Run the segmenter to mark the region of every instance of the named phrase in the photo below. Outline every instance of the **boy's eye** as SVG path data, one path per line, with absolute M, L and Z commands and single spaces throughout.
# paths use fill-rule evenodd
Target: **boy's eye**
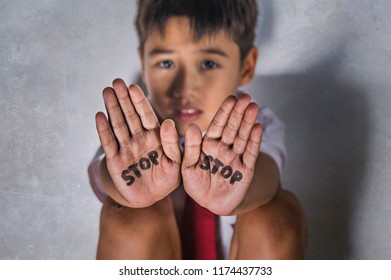
M 207 61 L 202 62 L 201 67 L 203 69 L 213 69 L 217 67 L 217 64 L 214 62 L 209 60 L 205 60 Z
M 174 62 L 170 60 L 162 60 L 164 61 L 160 61 L 158 64 L 159 67 L 167 69 L 175 67 L 174 66 Z

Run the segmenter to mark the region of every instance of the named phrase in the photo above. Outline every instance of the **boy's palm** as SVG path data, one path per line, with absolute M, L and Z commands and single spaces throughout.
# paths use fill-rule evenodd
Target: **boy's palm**
M 255 124 L 259 109 L 255 103 L 250 103 L 251 98 L 245 94 L 240 96 L 237 101 L 232 95 L 225 100 L 216 114 L 203 139 L 201 137 L 201 132 L 197 126 L 191 125 L 186 132 L 185 145 L 185 153 L 182 165 L 182 174 L 183 182 L 186 192 L 200 205 L 219 215 L 229 215 L 237 208 L 242 201 L 252 181 L 256 160 L 258 156 L 262 133 L 262 128 L 260 124 Z
M 123 81 L 118 79 L 113 82 L 113 88 L 106 88 L 103 93 L 105 103 L 109 118 L 110 124 L 103 113 L 99 112 L 96 116 L 96 123 L 100 141 L 106 156 L 107 169 L 115 186 L 119 192 L 127 201 L 131 207 L 146 207 L 165 197 L 175 189 L 180 184 L 180 171 L 181 157 L 175 125 L 172 121 L 166 121 L 160 126 L 155 114 L 144 94 L 138 86 L 132 86 L 128 89 Z

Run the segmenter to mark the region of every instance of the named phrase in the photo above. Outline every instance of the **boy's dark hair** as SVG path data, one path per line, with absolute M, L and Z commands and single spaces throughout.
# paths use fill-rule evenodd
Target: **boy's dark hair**
M 223 30 L 233 39 L 240 49 L 241 61 L 245 58 L 249 50 L 252 48 L 255 36 L 255 31 L 257 22 L 258 10 L 256 0 L 138 0 L 138 13 L 135 22 L 141 50 L 143 50 L 144 44 L 146 40 L 153 28 L 158 27 L 162 35 L 168 19 L 173 16 L 185 16 L 189 18 L 190 22 L 190 26 L 194 33 L 195 40 L 198 40 L 206 34 L 211 35 Z

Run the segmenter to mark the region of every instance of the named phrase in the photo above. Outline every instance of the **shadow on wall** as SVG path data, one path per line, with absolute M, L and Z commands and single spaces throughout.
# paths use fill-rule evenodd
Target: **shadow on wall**
M 344 38 L 340 38 L 340 45 L 333 48 L 329 53 L 302 72 L 291 74 L 281 74 L 273 76 L 258 76 L 247 89 L 260 103 L 271 107 L 286 122 L 286 142 L 288 150 L 288 163 L 284 171 L 283 184 L 286 188 L 293 191 L 300 199 L 307 213 L 309 233 L 308 259 L 353 259 L 351 241 L 353 220 L 356 203 L 360 202 L 361 186 L 367 168 L 366 164 L 368 157 L 369 109 L 366 93 L 361 91 L 356 85 L 344 81 L 338 73 L 344 62 Z M 262 46 L 273 38 L 275 18 L 273 2 L 266 0 L 258 0 L 260 15 L 257 31 L 258 31 L 257 45 Z
M 256 77 L 248 91 L 258 94 L 260 103 L 272 107 L 286 123 L 286 142 L 288 150 L 288 163 L 283 178 L 283 184 L 287 190 L 292 190 L 299 197 L 307 213 L 309 233 L 308 259 L 348 259 L 352 258 L 351 250 L 352 220 L 356 202 L 360 199 L 360 187 L 365 175 L 368 152 L 367 146 L 369 129 L 368 110 L 368 105 L 365 93 L 356 87 L 341 80 L 337 74 L 341 63 L 341 57 L 331 55 L 326 57 L 302 73 L 272 76 L 264 76 Z M 344 54 L 342 50 L 333 54 Z

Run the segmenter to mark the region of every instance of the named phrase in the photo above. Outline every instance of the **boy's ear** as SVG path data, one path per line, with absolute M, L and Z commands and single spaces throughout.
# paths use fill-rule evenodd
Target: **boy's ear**
M 241 86 L 248 84 L 253 78 L 255 74 L 255 70 L 258 57 L 258 48 L 254 46 L 249 50 L 249 51 L 245 59 L 242 64 L 241 70 L 241 74 L 240 85 Z
M 144 84 L 145 84 L 144 73 L 144 65 L 143 56 L 143 52 L 140 46 L 138 49 L 138 54 L 139 60 L 141 67 L 141 78 Z

